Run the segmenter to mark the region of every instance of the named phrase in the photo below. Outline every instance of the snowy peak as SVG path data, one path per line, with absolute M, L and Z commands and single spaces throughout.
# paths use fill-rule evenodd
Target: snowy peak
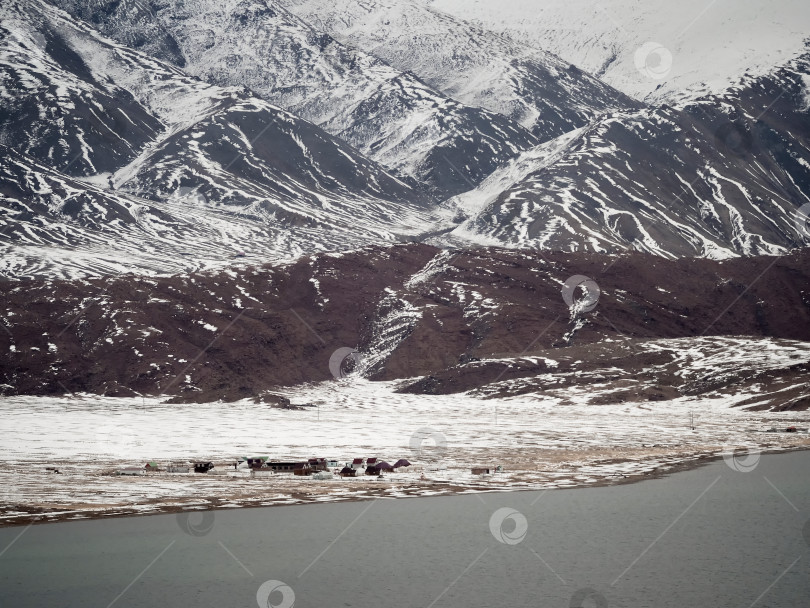
M 394 169 L 398 174 L 409 176 L 428 186 L 440 200 L 450 194 L 469 190 L 504 162 L 520 152 L 537 144 L 538 140 L 526 130 L 501 115 L 466 106 L 437 94 L 412 76 L 405 74 L 384 83 L 368 98 L 353 108 L 348 116 L 341 116 L 324 126 L 329 130 L 339 131 L 340 137 L 356 144 L 361 151 Z M 402 118 L 415 113 L 419 120 L 406 122 Z
M 634 249 L 666 257 L 782 254 L 809 241 L 796 215 L 810 203 L 809 71 L 807 54 L 758 74 L 751 71 L 717 94 L 686 97 L 675 105 L 643 106 L 558 57 L 536 47 L 515 42 L 514 32 L 494 32 L 416 0 L 324 3 L 320 0 L 191 0 L 180 5 L 56 0 L 11 0 L 0 7 L 0 147 L 0 206 L 6 214 L 0 232 L 4 276 L 71 277 L 131 270 L 146 274 L 223 267 L 238 257 L 255 261 L 284 260 L 316 252 L 406 241 L 466 246 L 487 244 L 571 251 L 613 252 Z M 403 339 L 407 328 L 397 316 L 378 325 L 378 335 Z M 413 311 L 391 295 L 393 309 Z
M 427 198 L 387 173 L 346 144 L 333 138 L 317 127 L 255 98 L 236 98 L 222 101 L 216 110 L 190 127 L 176 131 L 149 150 L 147 154 L 117 173 L 116 182 L 124 189 L 147 191 L 151 188 L 157 196 L 167 196 L 180 187 L 189 187 L 199 190 L 211 203 L 274 208 L 278 205 L 297 208 L 298 212 L 314 221 L 323 213 L 322 220 L 337 219 L 352 197 L 360 197 L 362 203 L 353 213 L 361 212 L 362 205 L 376 198 L 402 204 L 376 210 L 380 222 L 393 221 L 392 212 L 402 213 L 407 203 L 415 209 L 428 203 Z
M 287 8 L 341 40 L 382 58 L 397 68 L 417 74 L 429 84 L 449 96 L 471 106 L 480 107 L 506 116 L 532 131 L 540 140 L 546 140 L 581 126 L 596 115 L 612 110 L 640 107 L 638 103 L 567 62 L 535 46 L 518 43 L 507 37 L 479 27 L 428 6 L 422 0 L 372 0 L 361 2 L 350 0 L 281 0 Z
M 207 82 L 225 86 L 246 87 L 260 97 L 282 107 L 340 137 L 366 155 L 396 172 L 401 178 L 421 181 L 440 198 L 466 190 L 502 162 L 539 141 L 520 125 L 477 108 L 466 107 L 431 88 L 411 73 L 403 72 L 369 54 L 342 45 L 326 33 L 318 31 L 274 1 L 259 0 L 194 0 L 179 6 L 167 5 L 145 15 L 136 5 L 121 5 L 112 12 L 100 7 L 89 17 L 71 0 L 54 0 L 57 5 L 93 20 L 107 35 L 124 42 L 142 18 L 145 28 L 157 28 L 169 34 L 182 55 L 183 70 Z M 451 168 L 445 158 L 468 157 L 468 161 Z M 158 57 L 173 59 L 169 47 L 154 50 Z M 472 142 L 469 133 L 482 130 L 484 137 Z M 442 148 L 442 154 L 430 156 L 435 148 Z

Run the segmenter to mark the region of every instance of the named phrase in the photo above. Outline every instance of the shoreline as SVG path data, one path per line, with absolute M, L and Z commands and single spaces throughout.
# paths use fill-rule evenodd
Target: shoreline
M 204 404 L 189 409 L 150 403 L 146 406 L 115 398 L 65 404 L 58 400 L 13 399 L 6 403 L 7 433 L 0 447 L 0 527 L 151 514 L 383 499 L 602 486 L 636 482 L 695 467 L 739 449 L 762 454 L 810 447 L 810 416 L 793 412 L 762 412 L 739 409 L 726 399 L 695 400 L 685 397 L 670 401 L 591 406 L 583 396 L 569 395 L 576 402 L 563 406 L 553 399 L 530 397 L 500 401 L 495 412 L 490 403 L 471 396 L 427 397 L 394 393 L 395 385 L 358 381 L 301 387 L 295 394 L 298 400 L 322 404 L 318 412 L 257 408 L 250 404 Z M 252 477 L 246 468 L 232 469 L 238 456 L 257 454 L 284 461 L 323 456 L 342 463 L 358 457 L 383 457 L 393 462 L 405 457 L 414 465 L 379 480 L 371 476 L 320 480 L 283 473 Z M 168 473 L 171 464 L 203 461 L 217 465 L 209 474 Z M 113 475 L 124 468 L 141 469 L 154 460 L 162 470 L 135 476 Z M 802 427 L 803 432 L 789 433 L 780 430 L 791 426 Z M 493 474 L 480 475 L 482 466 Z
M 454 484 L 449 482 L 425 480 L 418 484 L 416 490 L 410 486 L 395 496 L 385 495 L 392 486 L 388 485 L 377 489 L 359 488 L 357 492 L 330 498 L 330 493 L 308 494 L 304 492 L 293 492 L 288 496 L 283 496 L 275 502 L 267 498 L 248 498 L 240 501 L 232 495 L 223 495 L 177 504 L 183 497 L 174 498 L 175 504 L 165 504 L 167 499 L 157 499 L 136 505 L 107 508 L 93 508 L 45 511 L 14 514 L 0 514 L 0 528 L 27 527 L 34 525 L 98 520 L 123 517 L 142 517 L 171 514 L 219 511 L 250 508 L 267 508 L 319 504 L 330 504 L 382 499 L 389 500 L 458 496 L 481 494 L 560 490 L 573 490 L 634 484 L 648 480 L 665 478 L 671 475 L 696 469 L 725 458 L 722 454 L 706 454 L 697 452 L 677 461 L 638 473 L 606 475 L 591 482 L 575 481 L 573 477 L 560 477 L 559 482 L 567 482 L 561 487 L 481 486 Z M 757 448 L 758 457 L 810 450 L 810 443 L 786 447 Z M 420 493 L 418 489 L 430 491 Z M 340 480 L 333 480 L 336 485 Z

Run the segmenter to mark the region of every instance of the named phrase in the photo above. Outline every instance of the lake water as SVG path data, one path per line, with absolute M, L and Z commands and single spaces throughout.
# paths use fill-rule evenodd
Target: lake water
M 196 513 L 186 518 L 170 515 L 73 522 L 0 529 L 0 607 L 9 608 L 32 606 L 255 607 L 259 591 L 265 606 L 305 607 L 571 607 L 797 607 L 810 605 L 810 452 L 763 456 L 752 472 L 737 472 L 720 460 L 702 468 L 632 485 L 598 488 L 375 501 Z

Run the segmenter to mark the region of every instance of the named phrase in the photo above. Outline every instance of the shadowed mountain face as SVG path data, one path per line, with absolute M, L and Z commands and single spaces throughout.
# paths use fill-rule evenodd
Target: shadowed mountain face
M 6 392 L 41 394 L 85 391 L 112 394 L 165 394 L 193 400 L 250 398 L 278 386 L 330 379 L 330 355 L 344 346 L 361 352 L 361 374 L 379 380 L 425 377 L 407 390 L 446 392 L 480 389 L 485 396 L 520 393 L 519 379 L 534 378 L 525 391 L 544 390 L 542 373 L 565 373 L 562 386 L 593 384 L 612 364 L 624 398 L 693 391 L 713 391 L 769 373 L 793 384 L 807 369 L 804 354 L 792 359 L 790 340 L 810 340 L 810 296 L 805 288 L 810 277 L 810 255 L 744 258 L 721 262 L 697 259 L 670 261 L 641 253 L 619 256 L 552 254 L 495 248 L 451 253 L 420 244 L 318 256 L 288 265 L 150 279 L 127 276 L 105 280 L 5 283 L 1 304 L 6 313 L 0 339 L 0 365 Z M 730 340 L 723 335 L 770 339 L 788 363 L 749 363 L 756 374 L 736 372 L 713 378 L 711 370 L 677 378 L 678 361 L 693 350 L 690 361 L 739 351 L 742 361 L 772 344 Z M 575 306 L 582 296 L 575 294 L 571 308 L 562 296 L 562 286 L 576 274 L 591 277 L 600 290 L 595 306 Z M 629 381 L 643 367 L 652 375 L 643 387 Z M 559 370 L 549 370 L 543 360 L 561 361 Z M 576 369 L 589 370 L 580 383 Z M 793 389 L 789 399 L 802 397 Z
M 0 67 L 3 89 L 0 99 L 0 116 L 2 143 L 29 156 L 46 160 L 52 168 L 73 175 L 85 175 L 114 170 L 134 157 L 139 149 L 163 131 L 163 124 L 127 90 L 108 81 L 103 74 L 94 73 L 65 39 L 60 29 L 49 24 L 47 18 L 38 24 L 31 13 L 19 6 L 9 6 L 3 8 L 4 18 L 0 25 L 0 35 L 3 54 Z

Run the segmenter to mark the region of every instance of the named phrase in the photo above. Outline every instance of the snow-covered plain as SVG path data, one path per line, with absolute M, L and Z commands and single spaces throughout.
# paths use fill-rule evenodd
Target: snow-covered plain
M 759 449 L 788 449 L 810 445 L 808 434 L 763 432 L 772 427 L 807 426 L 807 413 L 750 412 L 731 407 L 733 399 L 682 398 L 664 402 L 590 406 L 585 398 L 571 400 L 571 406 L 537 395 L 486 401 L 466 395 L 430 396 L 395 393 L 397 383 L 372 382 L 352 377 L 288 390 L 292 403 L 312 406 L 290 411 L 246 402 L 175 406 L 152 399 L 119 399 L 84 396 L 65 398 L 11 397 L 2 401 L 4 425 L 0 453 L 0 525 L 25 522 L 39 512 L 50 520 L 183 509 L 269 505 L 353 499 L 582 486 L 665 472 L 674 466 L 742 447 L 748 449 L 747 460 Z M 341 464 L 355 457 L 378 456 L 392 463 L 403 457 L 414 463 L 409 472 L 386 475 L 383 480 L 368 476 L 352 479 L 317 480 L 281 474 L 252 478 L 248 470 L 232 468 L 239 456 L 259 456 L 297 461 L 316 456 L 337 459 Z M 198 460 L 213 460 L 218 467 L 209 475 L 154 473 L 132 478 L 110 474 L 127 466 L 142 466 L 153 459 L 161 466 Z M 504 472 L 483 476 L 471 474 L 471 467 L 503 465 Z M 45 467 L 58 467 L 60 474 L 47 471 Z

